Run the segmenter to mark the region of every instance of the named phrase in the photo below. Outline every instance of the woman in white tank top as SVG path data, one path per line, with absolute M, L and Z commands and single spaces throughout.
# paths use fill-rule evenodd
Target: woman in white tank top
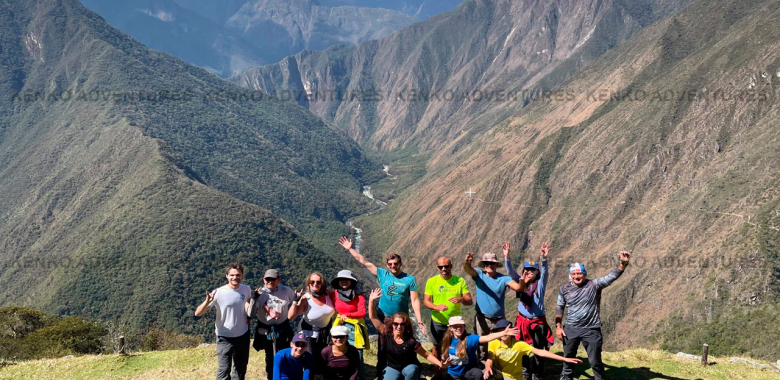
M 333 291 L 328 289 L 324 275 L 318 272 L 314 272 L 308 276 L 305 284 L 306 292 L 299 300 L 291 305 L 288 312 L 288 318 L 293 321 L 299 314 L 303 314 L 299 330 L 303 332 L 308 342 L 307 350 L 314 355 L 315 365 L 313 369 L 313 375 L 322 375 L 325 364 L 320 352 L 329 344 L 329 332 L 331 320 L 335 312 L 331 295 Z

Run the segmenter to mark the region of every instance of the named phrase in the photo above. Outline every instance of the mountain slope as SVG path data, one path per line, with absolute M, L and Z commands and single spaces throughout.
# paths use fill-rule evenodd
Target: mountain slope
M 386 151 L 412 146 L 425 150 L 436 149 L 462 133 L 480 133 L 491 124 L 479 120 L 477 116 L 489 114 L 493 119 L 504 117 L 524 104 L 529 95 L 524 90 L 549 89 L 563 82 L 585 65 L 654 21 L 687 4 L 689 0 L 671 1 L 642 0 L 637 2 L 615 1 L 552 1 L 469 0 L 462 3 L 454 10 L 417 23 L 381 40 L 365 42 L 355 47 L 334 47 L 322 52 L 303 52 L 274 64 L 252 69 L 234 78 L 240 85 L 268 92 L 292 91 L 297 94 L 313 94 L 311 100 L 298 96 L 299 103 L 345 130 L 364 146 Z M 504 91 L 503 100 L 484 100 L 485 94 Z M 507 91 L 520 92 L 519 96 L 506 100 Z
M 347 231 L 342 219 L 371 206 L 361 197 L 359 177 L 375 168 L 354 143 L 299 107 L 266 99 L 259 101 L 231 101 L 218 97 L 240 89 L 168 55 L 148 49 L 115 29 L 74 0 L 49 0 L 37 2 L 13 1 L 0 3 L 0 92 L 14 95 L 0 99 L 0 261 L 0 304 L 27 303 L 55 312 L 124 321 L 141 328 L 153 322 L 181 331 L 209 332 L 209 321 L 193 319 L 192 313 L 203 292 L 224 282 L 223 267 L 233 260 L 248 264 L 250 281 L 257 286 L 257 275 L 270 266 L 281 267 L 289 285 L 299 283 L 311 267 L 332 273 L 339 264 L 300 235 L 299 229 L 312 236 L 320 231 L 332 247 L 332 238 Z M 296 224 L 297 229 L 258 206 L 273 208 Z
M 775 304 L 780 296 L 780 248 L 779 146 L 780 30 L 774 26 L 780 7 L 775 1 L 744 2 L 723 0 L 697 2 L 678 14 L 654 24 L 583 69 L 548 98 L 540 98 L 509 117 L 495 121 L 483 136 L 459 135 L 432 155 L 427 176 L 399 196 L 385 214 L 355 222 L 363 228 L 366 253 L 376 255 L 388 250 L 399 252 L 445 252 L 459 260 L 465 252 L 497 251 L 504 240 L 512 241 L 517 261 L 536 257 L 542 241 L 551 241 L 553 261 L 547 305 L 554 305 L 557 288 L 566 281 L 566 264 L 577 261 L 587 264 L 589 277 L 600 277 L 616 265 L 616 252 L 625 249 L 634 251 L 633 263 L 621 279 L 604 292 L 602 312 L 607 347 L 657 345 L 674 350 L 698 350 L 704 342 L 721 354 L 745 353 L 764 358 L 778 357 L 777 333 L 764 327 L 780 320 Z M 434 255 L 421 254 L 409 261 L 420 274 L 432 274 Z M 392 244 L 370 246 L 372 241 L 388 241 Z

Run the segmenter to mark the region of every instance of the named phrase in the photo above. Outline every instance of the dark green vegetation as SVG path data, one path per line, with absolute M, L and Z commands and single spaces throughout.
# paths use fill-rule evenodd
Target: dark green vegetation
M 286 285 L 299 286 L 312 267 L 332 275 L 339 269 L 333 254 L 336 237 L 347 232 L 344 220 L 374 207 L 360 195 L 362 177 L 371 178 L 381 174 L 381 169 L 366 158 L 356 144 L 300 107 L 265 98 L 259 102 L 230 96 L 243 90 L 168 55 L 148 49 L 112 27 L 74 0 L 16 1 L 0 3 L 0 204 L 0 304 L 28 304 L 59 315 L 76 315 L 143 328 L 153 324 L 179 332 L 213 336 L 212 315 L 196 320 L 192 313 L 206 291 L 225 284 L 224 267 L 235 260 L 247 265 L 246 281 L 252 286 L 260 286 L 259 274 L 269 267 L 281 267 Z
M 0 335 L 0 360 L 4 361 L 13 360 L 25 360 L 54 357 L 58 357 L 74 354 L 101 354 L 107 330 L 104 326 L 79 317 L 55 317 L 33 309 L 25 307 L 12 306 L 0 308 L 0 325 L 4 327 Z

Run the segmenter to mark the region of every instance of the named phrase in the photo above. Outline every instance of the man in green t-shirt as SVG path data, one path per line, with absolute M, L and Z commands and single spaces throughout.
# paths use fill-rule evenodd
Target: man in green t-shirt
M 428 279 L 426 283 L 424 297 L 424 306 L 432 310 L 431 317 L 432 315 L 431 323 L 429 328 L 431 340 L 434 345 L 432 352 L 436 357 L 440 359 L 441 351 L 439 346 L 444 334 L 447 330 L 449 318 L 455 316 L 461 316 L 461 305 L 468 306 L 472 304 L 472 298 L 467 288 L 466 282 L 463 278 L 452 275 L 452 264 L 450 259 L 446 257 L 440 257 L 437 261 L 437 266 L 439 271 L 439 275 Z

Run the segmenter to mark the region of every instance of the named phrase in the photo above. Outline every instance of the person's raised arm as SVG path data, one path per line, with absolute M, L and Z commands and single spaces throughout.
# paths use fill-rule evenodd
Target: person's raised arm
M 566 358 L 548 351 L 541 349 L 533 348 L 531 352 L 533 355 L 546 358 L 569 363 L 574 364 L 581 364 L 582 360 L 575 358 Z
M 368 261 L 365 257 L 352 247 L 353 244 L 351 239 L 347 238 L 346 236 L 342 236 L 339 240 L 339 244 L 344 248 L 362 265 L 374 276 L 377 276 L 377 267 L 372 263 Z
M 605 276 L 597 279 L 593 280 L 594 283 L 598 289 L 602 289 L 607 287 L 620 277 L 629 264 L 630 258 L 630 253 L 623 251 L 619 253 L 619 257 L 620 263 L 618 267 Z
M 296 293 L 296 297 L 297 301 L 292 302 L 288 310 L 288 319 L 293 320 L 299 315 L 306 311 L 308 308 L 308 301 L 307 297 L 302 297 L 303 293 L 303 288 Z
M 383 333 L 385 327 L 384 322 L 379 319 L 376 310 L 376 301 L 381 297 L 382 293 L 381 288 L 376 288 L 371 291 L 369 298 L 369 303 L 368 308 L 369 318 L 376 329 L 381 333 Z
M 474 254 L 472 252 L 468 252 L 468 253 L 464 261 L 463 268 L 466 273 L 470 276 L 473 277 L 477 277 L 477 273 L 475 269 L 473 268 L 472 263 Z
M 415 291 L 410 291 L 410 297 L 412 304 L 412 308 L 416 318 L 418 326 L 423 334 L 428 334 L 426 329 L 425 324 L 422 318 L 420 302 L 419 298 L 418 291 L 414 290 Z
M 504 255 L 504 264 L 507 269 L 507 273 L 513 280 L 518 281 L 520 280 L 520 276 L 514 267 L 511 262 L 510 255 L 510 244 L 507 240 L 502 247 L 502 251 Z
M 210 305 L 211 303 L 214 299 L 216 292 L 216 291 L 212 292 L 206 292 L 206 297 L 204 301 L 196 308 L 195 315 L 197 317 L 199 317 L 203 315 L 210 309 Z
M 507 328 L 507 329 L 486 335 L 480 337 L 478 342 L 483 344 L 500 338 L 504 336 L 516 336 L 520 331 L 516 328 Z
M 252 293 L 251 299 L 247 307 L 247 314 L 249 318 L 251 318 L 257 315 L 258 308 L 261 303 L 258 299 L 263 295 L 262 288 L 256 288 Z
M 549 246 L 547 242 L 543 242 L 541 249 L 541 268 L 540 279 L 537 288 L 537 293 L 540 297 L 544 297 L 544 296 L 549 275 L 548 261 L 547 260 L 549 252 Z

